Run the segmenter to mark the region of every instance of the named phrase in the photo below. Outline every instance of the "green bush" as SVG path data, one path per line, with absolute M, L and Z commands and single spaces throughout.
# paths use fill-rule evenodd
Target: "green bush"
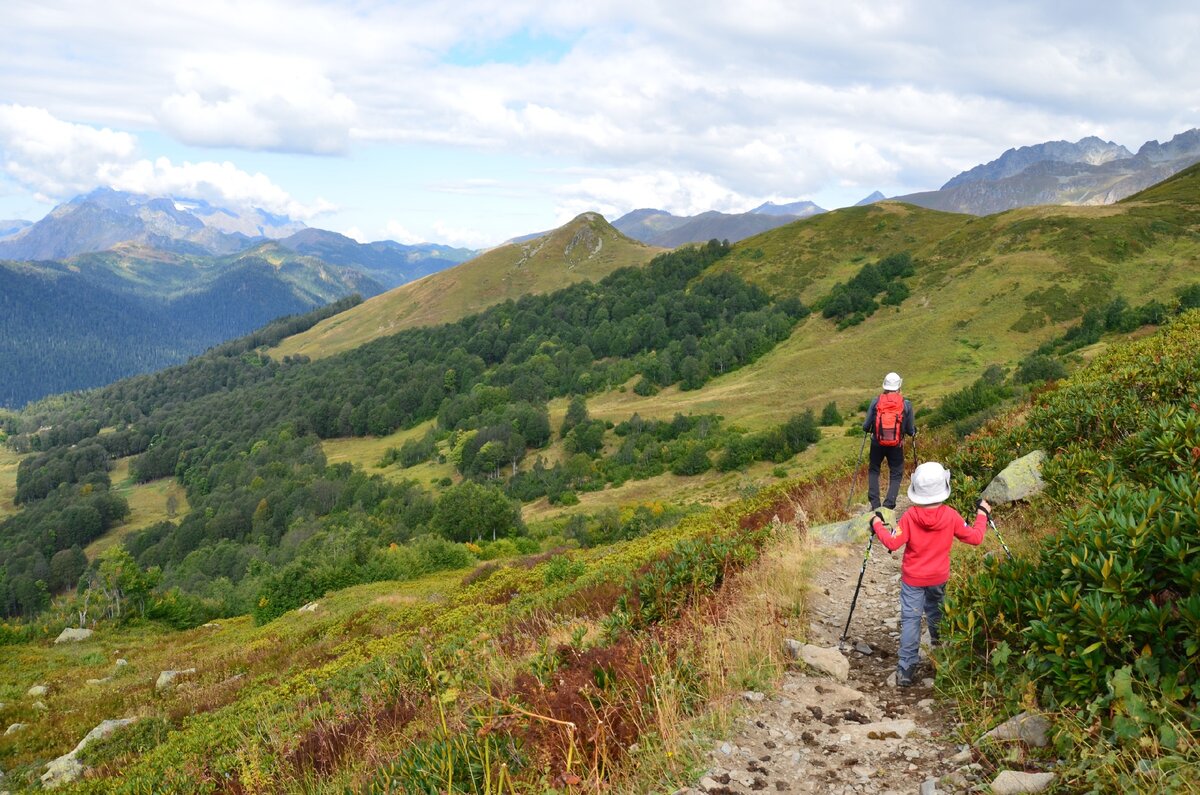
M 825 426 L 838 426 L 844 421 L 844 417 L 839 410 L 835 401 L 832 401 L 826 405 L 822 411 L 820 419 L 820 425 Z
M 1040 354 L 1035 354 L 1023 360 L 1020 364 L 1013 379 L 1019 384 L 1028 384 L 1037 382 L 1058 380 L 1066 377 L 1066 370 L 1062 363 L 1048 355 Z

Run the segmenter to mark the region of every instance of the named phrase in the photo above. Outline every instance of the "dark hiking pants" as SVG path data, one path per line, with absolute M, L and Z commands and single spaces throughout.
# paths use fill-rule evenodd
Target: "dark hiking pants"
M 868 495 L 871 509 L 880 508 L 880 475 L 881 463 L 886 459 L 889 469 L 889 481 L 886 498 L 882 503 L 882 507 L 895 509 L 904 470 L 904 456 L 902 446 L 884 447 L 872 438 L 869 457 L 868 480 Z

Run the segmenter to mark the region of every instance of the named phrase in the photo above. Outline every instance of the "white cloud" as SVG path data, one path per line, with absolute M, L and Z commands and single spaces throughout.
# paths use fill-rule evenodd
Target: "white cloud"
M 115 163 L 126 162 L 131 158 L 136 147 L 136 139 L 127 133 L 64 122 L 55 118 L 44 109 L 17 105 L 0 105 L 0 148 L 4 156 L 4 170 L 12 178 L 43 197 L 63 197 L 83 192 L 103 183 Z
M 433 240 L 453 246 L 479 249 L 496 245 L 498 242 L 493 234 L 447 222 L 443 220 L 438 220 L 431 225 L 434 233 Z
M 20 184 L 49 200 L 62 201 L 100 186 L 140 193 L 204 199 L 222 205 L 240 208 L 255 207 L 305 221 L 334 209 L 331 203 L 319 199 L 309 204 L 298 202 L 263 173 L 249 173 L 228 162 L 185 162 L 177 164 L 164 157 L 151 160 L 137 157 L 137 142 L 133 135 L 59 120 L 44 109 L 5 104 L 0 107 L 0 146 L 5 174 Z
M 387 222 L 384 229 L 384 237 L 406 245 L 413 245 L 424 241 L 421 237 L 413 233 L 399 222 L 393 219 Z
M 335 205 L 320 199 L 308 205 L 297 201 L 262 173 L 249 174 L 229 162 L 173 163 L 164 156 L 153 160 L 138 160 L 113 173 L 108 184 L 116 189 L 155 195 L 166 195 L 205 199 L 214 203 L 237 207 L 256 207 L 272 213 L 287 215 L 295 219 L 308 220 L 335 209 Z
M 345 152 L 357 109 L 353 101 L 337 90 L 316 64 L 305 59 L 251 55 L 192 56 L 176 73 L 177 90 L 162 102 L 159 117 L 165 129 L 183 142 L 199 146 L 225 146 L 282 151 L 334 154 Z
M 590 175 L 557 189 L 559 201 L 556 207 L 556 223 L 563 224 L 584 211 L 597 211 L 611 220 L 634 209 L 652 207 L 680 215 L 692 215 L 709 210 L 740 212 L 747 210 L 749 200 L 725 186 L 711 175 L 698 173 L 680 175 L 669 171 L 645 173 L 630 170 L 617 176 Z
M 5 8 L 7 46 L 0 49 L 1 96 L 69 118 L 134 129 L 158 126 L 186 143 L 310 153 L 358 153 L 390 143 L 440 145 L 443 151 L 475 150 L 496 158 L 514 155 L 576 166 L 609 182 L 576 181 L 559 192 L 563 214 L 593 199 L 610 207 L 726 208 L 763 196 L 806 198 L 832 185 L 914 190 L 935 187 L 960 170 L 995 157 L 1008 147 L 1096 133 L 1134 148 L 1148 138 L 1163 138 L 1199 123 L 1200 91 L 1192 65 L 1200 40 L 1200 9 L 1186 0 L 1163 0 L 1152 7 L 1111 3 L 1098 14 L 1075 4 L 925 0 L 873 0 L 841 5 L 804 0 L 745 0 L 740 4 L 611 0 L 576 5 L 552 0 L 486 0 L 332 3 L 325 0 L 218 0 L 184 5 L 135 0 L 114 4 L 47 0 Z M 83 163 L 59 167 L 25 154 L 15 160 L 34 169 L 20 180 L 58 190 L 87 169 Z M 512 57 L 506 45 L 526 34 L 566 42 L 553 56 Z M 498 201 L 519 177 L 508 176 L 485 194 Z M 106 143 L 89 157 L 103 163 Z

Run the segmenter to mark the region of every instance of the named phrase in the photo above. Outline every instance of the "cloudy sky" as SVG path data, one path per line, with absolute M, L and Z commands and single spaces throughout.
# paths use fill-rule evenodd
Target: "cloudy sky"
M 1200 88 L 1193 55 L 1200 50 L 1200 6 L 1190 2 L 820 2 L 767 0 L 658 2 L 652 0 L 391 2 L 384 0 L 209 0 L 183 3 L 158 0 L 5 0 L 0 28 L 0 218 L 40 218 L 56 203 L 99 186 L 263 207 L 363 239 L 433 240 L 475 247 L 558 225 L 583 210 L 597 209 L 611 219 L 640 206 L 690 214 L 706 210 L 744 211 L 766 200 L 810 199 L 827 208 L 849 205 L 878 188 L 888 195 L 936 188 L 957 173 L 1017 145 L 1095 135 L 1131 148 L 1200 125 Z

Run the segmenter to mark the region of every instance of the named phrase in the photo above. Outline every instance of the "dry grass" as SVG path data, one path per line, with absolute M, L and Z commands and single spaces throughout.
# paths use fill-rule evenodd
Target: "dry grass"
M 747 690 L 771 690 L 790 662 L 784 644 L 786 638 L 802 639 L 810 579 L 819 555 L 808 539 L 806 514 L 800 509 L 792 523 L 781 525 L 778 540 L 767 549 L 758 564 L 735 577 L 718 596 L 699 607 L 674 630 L 684 639 L 678 657 L 672 661 L 663 653 L 652 659 L 654 724 L 639 744 L 642 748 L 612 783 L 613 793 L 633 793 L 673 790 L 688 784 L 712 738 L 726 735 L 739 711 L 738 693 Z M 697 715 L 684 707 L 696 694 L 688 692 L 689 684 L 679 681 L 676 671 L 692 668 L 703 687 L 704 706 Z

